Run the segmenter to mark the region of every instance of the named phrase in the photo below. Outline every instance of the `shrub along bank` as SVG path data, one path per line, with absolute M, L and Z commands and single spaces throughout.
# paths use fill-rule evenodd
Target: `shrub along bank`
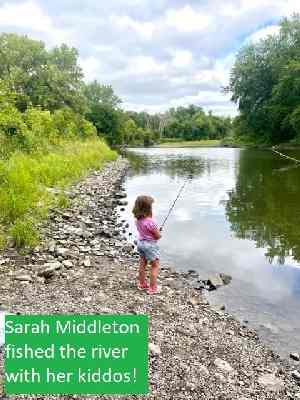
M 89 170 L 99 168 L 107 161 L 116 158 L 116 153 L 109 148 L 106 143 L 97 137 L 96 128 L 79 114 L 66 107 L 52 112 L 35 107 L 29 107 L 23 112 L 18 110 L 15 102 L 16 96 L 7 88 L 5 84 L 0 82 L 0 247 L 4 247 L 7 235 L 12 236 L 17 246 L 34 246 L 38 241 L 37 224 L 48 215 L 49 207 L 66 205 L 67 199 L 62 195 L 56 195 L 49 188 L 58 187 L 62 188 L 86 174 Z
M 57 195 L 55 191 L 48 190 L 50 188 L 57 187 L 62 188 L 85 175 L 89 170 L 100 168 L 106 161 L 116 159 L 116 154 L 105 143 L 96 138 L 91 138 L 86 140 L 67 141 L 62 143 L 50 152 L 46 153 L 26 153 L 18 151 L 12 154 L 10 158 L 0 161 L 0 218 L 2 226 L 2 238 L 0 244 L 5 245 L 4 236 L 11 235 L 17 246 L 33 246 L 37 244 L 39 236 L 36 225 L 43 219 L 47 217 L 49 207 L 58 206 L 63 207 L 68 204 L 67 198 L 62 194 Z

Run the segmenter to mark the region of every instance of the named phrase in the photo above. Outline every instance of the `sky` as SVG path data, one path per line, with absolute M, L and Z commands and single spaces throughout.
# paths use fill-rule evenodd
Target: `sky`
M 79 49 L 79 62 L 84 72 L 86 81 L 97 79 L 100 83 L 112 85 L 116 93 L 123 101 L 123 108 L 138 111 L 163 112 L 169 108 L 183 105 L 196 104 L 219 115 L 233 116 L 237 114 L 236 106 L 230 100 L 230 95 L 222 94 L 222 88 L 228 84 L 230 70 L 236 54 L 243 45 L 277 33 L 280 19 L 300 10 L 299 0 L 167 0 L 0 0 L 0 32 L 14 32 L 44 41 L 48 48 L 64 43 Z

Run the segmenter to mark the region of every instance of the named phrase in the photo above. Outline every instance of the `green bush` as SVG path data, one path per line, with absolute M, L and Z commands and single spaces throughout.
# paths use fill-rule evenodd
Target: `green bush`
M 47 216 L 49 207 L 57 206 L 64 207 L 68 205 L 67 200 L 63 194 L 55 197 L 48 188 L 58 187 L 62 188 L 84 176 L 90 170 L 101 168 L 105 162 L 115 159 L 117 155 L 103 142 L 96 137 L 85 141 L 79 140 L 61 142 L 59 147 L 49 153 L 35 153 L 31 154 L 16 152 L 7 160 L 0 160 L 0 223 L 8 227 L 9 232 L 18 246 L 32 246 L 36 244 L 39 234 L 33 235 L 37 230 L 37 224 Z
M 20 248 L 25 246 L 33 248 L 38 244 L 39 240 L 39 235 L 36 226 L 36 222 L 34 218 L 30 217 L 25 217 L 24 219 L 20 219 L 16 220 L 14 224 L 11 227 L 9 231 L 10 235 L 13 237 L 16 247 Z
M 56 143 L 60 132 L 56 127 L 54 123 L 54 118 L 49 111 L 45 111 L 38 108 L 29 108 L 23 115 L 24 121 L 27 127 L 27 131 L 26 138 L 27 148 L 30 152 L 34 152 L 48 149 L 48 146 Z

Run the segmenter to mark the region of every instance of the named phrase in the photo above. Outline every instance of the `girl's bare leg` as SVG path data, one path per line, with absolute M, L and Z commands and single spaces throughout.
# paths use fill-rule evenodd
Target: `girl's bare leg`
M 147 260 L 143 257 L 140 258 L 139 273 L 139 282 L 142 286 L 146 281 L 146 272 Z
M 151 289 L 152 288 L 156 288 L 157 286 L 157 279 L 159 267 L 159 260 L 157 259 L 151 262 L 150 284 Z

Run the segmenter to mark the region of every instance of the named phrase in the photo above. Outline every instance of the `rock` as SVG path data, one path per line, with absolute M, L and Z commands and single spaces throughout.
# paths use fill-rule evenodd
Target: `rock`
M 49 251 L 50 253 L 54 253 L 56 248 L 55 243 L 54 245 L 53 243 L 49 245 Z
M 295 361 L 300 361 L 300 357 L 299 353 L 291 353 L 290 356 L 290 358 L 294 360 Z
M 72 215 L 71 213 L 63 212 L 62 214 L 63 218 L 67 219 L 67 220 L 71 219 Z
M 220 274 L 216 274 L 211 276 L 210 276 L 208 280 L 207 279 L 207 283 L 212 289 L 216 289 L 224 285 L 224 283 L 220 276 Z
M 159 346 L 153 343 L 149 343 L 149 350 L 151 355 L 155 356 L 159 356 L 161 354 L 161 350 Z
M 199 371 L 201 375 L 206 375 L 206 376 L 210 375 L 208 368 L 202 364 L 201 364 L 197 366 L 198 370 Z
M 61 257 L 65 256 L 68 251 L 68 249 L 66 248 L 56 248 L 56 251 L 55 251 L 58 257 L 59 256 L 63 256 Z
M 226 373 L 230 373 L 234 372 L 234 370 L 228 362 L 219 358 L 217 358 L 216 360 L 215 358 L 214 364 L 216 367 Z
M 269 373 L 261 375 L 258 379 L 258 383 L 266 388 L 267 391 L 276 392 L 282 391 L 284 388 L 284 381 L 279 378 L 277 378 L 274 374 L 270 373 Z
M 32 277 L 29 275 L 25 274 L 21 274 L 19 275 L 15 275 L 14 278 L 15 280 L 27 282 L 31 282 L 32 281 Z
M 42 276 L 43 277 L 48 278 L 53 276 L 55 271 L 60 269 L 61 267 L 61 266 L 60 262 L 49 262 L 51 263 L 46 263 L 38 272 L 38 276 Z
M 86 239 L 91 238 L 93 236 L 90 232 L 86 231 L 83 231 L 81 236 Z
M 118 200 L 117 203 L 118 206 L 127 206 L 128 204 L 129 203 L 125 200 Z
M 225 376 L 219 373 L 215 373 L 215 377 L 219 380 L 224 383 L 226 382 L 226 378 L 224 377 Z
M 295 380 L 300 381 L 300 372 L 298 370 L 294 370 L 293 372 L 292 370 L 292 376 Z
M 227 285 L 231 283 L 232 279 L 233 278 L 229 275 L 222 273 L 218 274 L 220 275 L 220 277 L 222 280 L 225 286 L 226 285 Z
M 131 253 L 132 249 L 133 251 L 134 246 L 130 244 L 127 244 L 123 246 L 123 251 L 127 253 Z
M 91 262 L 90 257 L 85 257 L 83 264 L 85 268 L 86 267 L 88 268 L 92 266 Z
M 232 330 L 228 330 L 226 333 L 231 336 L 234 336 L 235 334 L 236 333 Z
M 195 297 L 191 297 L 188 302 L 189 304 L 195 307 L 196 306 L 200 304 L 200 303 L 199 299 Z
M 119 199 L 126 198 L 127 196 L 126 192 L 119 192 L 115 194 L 115 197 Z
M 68 269 L 69 269 L 73 268 L 73 264 L 72 261 L 68 260 L 64 260 L 63 263 L 64 266 Z

